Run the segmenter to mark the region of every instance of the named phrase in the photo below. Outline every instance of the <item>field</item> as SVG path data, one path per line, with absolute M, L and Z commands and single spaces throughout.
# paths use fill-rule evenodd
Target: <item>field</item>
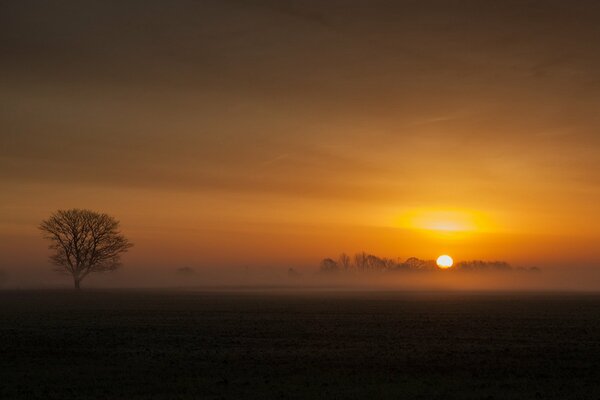
M 301 398 L 490 399 L 573 399 L 600 398 L 600 295 L 592 294 L 324 292 L 287 292 L 85 291 L 78 293 L 63 291 L 0 291 L 0 399 L 178 399 Z

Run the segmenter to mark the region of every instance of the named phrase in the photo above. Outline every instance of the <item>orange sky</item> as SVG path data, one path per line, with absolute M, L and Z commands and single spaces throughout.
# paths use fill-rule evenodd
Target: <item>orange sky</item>
M 458 259 L 502 259 L 516 265 L 563 266 L 600 264 L 600 212 L 600 47 L 599 6 L 593 2 L 550 1 L 541 3 L 465 1 L 451 7 L 444 2 L 329 1 L 284 2 L 267 0 L 246 2 L 98 3 L 65 2 L 27 7 L 16 2 L 0 6 L 0 23 L 5 39 L 0 45 L 0 267 L 46 266 L 46 248 L 35 226 L 57 208 L 81 207 L 110 213 L 122 221 L 123 230 L 137 246 L 125 258 L 131 267 L 156 266 L 315 266 L 322 257 L 365 250 L 383 256 L 432 258 L 446 252 Z

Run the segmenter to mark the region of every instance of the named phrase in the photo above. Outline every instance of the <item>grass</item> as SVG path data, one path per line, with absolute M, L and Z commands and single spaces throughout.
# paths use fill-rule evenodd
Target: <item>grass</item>
M 600 295 L 591 294 L 375 293 L 328 292 L 312 293 L 129 291 L 8 291 L 0 293 L 0 399 L 110 399 L 275 398 L 542 399 L 597 398 L 600 392 Z

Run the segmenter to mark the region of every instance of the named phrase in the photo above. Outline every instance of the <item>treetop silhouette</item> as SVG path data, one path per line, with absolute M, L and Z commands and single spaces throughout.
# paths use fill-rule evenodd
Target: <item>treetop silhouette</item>
M 72 275 L 75 289 L 80 289 L 80 283 L 88 274 L 116 270 L 120 265 L 120 254 L 127 252 L 133 245 L 119 230 L 119 221 L 106 214 L 83 209 L 57 210 L 39 225 L 44 237 L 50 241 L 49 249 L 53 250 L 50 260 L 56 267 L 55 271 Z

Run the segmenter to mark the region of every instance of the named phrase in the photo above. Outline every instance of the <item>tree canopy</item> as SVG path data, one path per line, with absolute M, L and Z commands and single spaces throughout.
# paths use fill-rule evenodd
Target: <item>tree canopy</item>
M 120 256 L 134 245 L 119 231 L 119 221 L 106 214 L 83 209 L 71 209 L 69 210 L 59 210 L 42 222 L 39 227 L 46 239 L 50 240 L 49 248 L 54 251 L 49 260 L 56 266 L 57 271 L 72 275 L 75 287 L 79 288 L 82 280 L 90 273 L 113 271 L 120 266 Z

